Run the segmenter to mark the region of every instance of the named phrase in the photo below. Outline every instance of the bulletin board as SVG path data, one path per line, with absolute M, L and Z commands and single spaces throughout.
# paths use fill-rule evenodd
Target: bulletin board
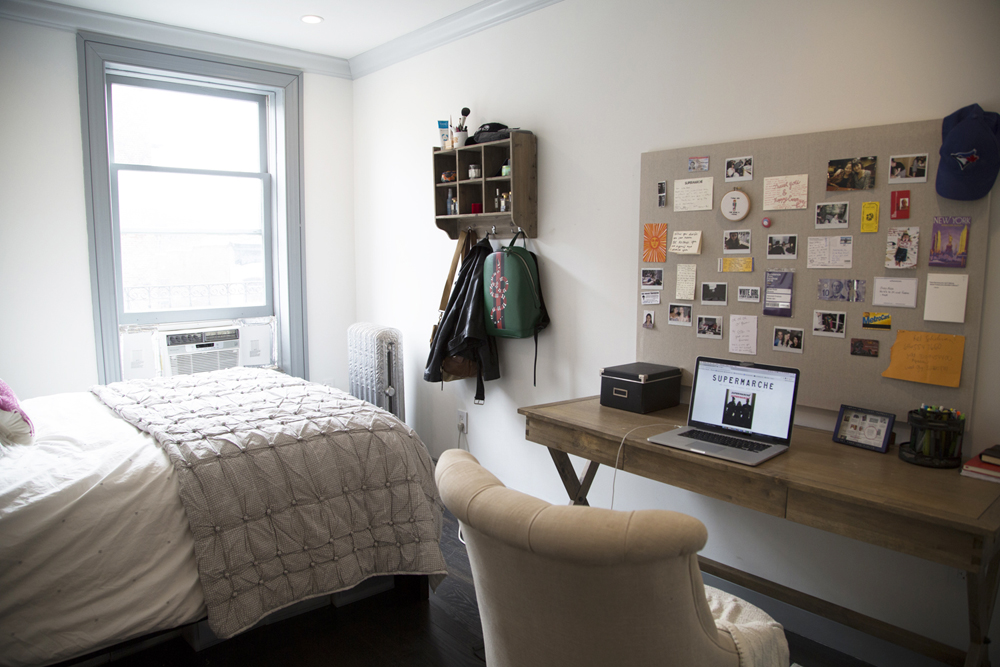
M 969 202 L 946 199 L 936 193 L 935 184 L 941 141 L 941 120 L 926 121 L 646 152 L 641 157 L 639 264 L 636 279 L 638 360 L 681 367 L 683 384 L 690 385 L 696 356 L 718 357 L 801 369 L 798 404 L 834 410 L 845 404 L 896 414 L 902 420 L 923 402 L 971 411 L 976 377 L 987 254 L 990 196 Z M 965 336 L 959 384 L 956 388 L 884 377 L 899 331 L 923 332 Z M 928 274 L 967 274 L 968 285 L 964 324 L 923 320 Z M 928 266 L 935 216 L 969 216 L 966 268 Z M 676 231 L 702 230 L 701 254 L 693 255 L 667 254 L 661 263 L 643 257 L 643 232 L 652 224 L 667 224 L 667 245 Z M 864 156 L 877 156 L 873 189 L 827 191 L 829 162 Z M 763 209 L 765 178 L 808 174 L 808 199 L 805 210 L 767 210 Z M 852 268 L 807 269 L 809 237 L 852 236 Z M 769 270 L 794 271 L 791 317 L 764 315 L 765 272 Z M 917 262 L 914 268 L 886 268 L 887 231 L 893 227 L 919 227 Z M 875 277 L 916 278 L 916 308 L 876 306 L 872 303 Z M 713 177 L 712 211 L 674 211 L 675 181 L 701 177 Z M 756 355 L 729 353 L 729 315 L 757 315 Z M 926 182 L 889 183 L 890 156 L 928 154 Z M 833 302 L 819 299 L 820 279 L 866 280 L 865 302 Z M 817 203 L 848 202 L 848 228 L 816 229 Z M 814 310 L 846 312 L 844 338 L 813 335 Z M 740 222 L 731 222 L 719 211 L 723 195 L 737 187 L 750 197 L 750 213 Z M 767 235 L 797 235 L 797 259 L 768 258 Z M 677 265 L 696 264 L 695 300 L 676 299 Z M 774 327 L 803 329 L 800 354 L 773 349 Z M 659 305 L 642 304 L 641 294 L 651 289 L 640 277 L 642 268 L 663 269 Z M 752 156 L 752 180 L 726 182 L 726 158 Z M 724 255 L 724 240 L 735 230 L 750 230 L 750 255 Z M 702 282 L 725 282 L 728 286 L 727 305 L 701 305 Z M 720 317 L 723 327 L 721 339 L 697 337 L 697 316 Z M 718 263 L 722 257 L 753 257 L 752 273 L 720 273 Z M 890 219 L 892 191 L 909 190 L 909 219 Z M 862 203 L 879 202 L 878 232 L 861 233 Z M 691 326 L 668 325 L 669 303 L 691 305 Z M 883 312 L 891 314 L 891 330 L 862 329 L 864 312 Z M 852 338 L 879 341 L 878 357 L 851 355 Z M 760 303 L 737 301 L 739 286 L 759 286 Z M 689 158 L 708 158 L 708 171 L 689 171 Z M 664 207 L 657 186 L 666 183 Z M 653 328 L 648 327 L 648 311 L 653 313 Z M 771 219 L 770 228 L 762 225 L 764 217 Z

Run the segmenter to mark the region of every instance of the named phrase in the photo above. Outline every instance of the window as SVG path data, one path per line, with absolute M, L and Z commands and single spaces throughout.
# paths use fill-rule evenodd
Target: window
M 276 317 L 278 362 L 285 371 L 305 378 L 305 320 L 302 270 L 299 113 L 301 88 L 299 73 L 225 58 L 95 35 L 80 34 L 79 43 L 92 276 L 101 382 L 120 380 L 119 326 Z

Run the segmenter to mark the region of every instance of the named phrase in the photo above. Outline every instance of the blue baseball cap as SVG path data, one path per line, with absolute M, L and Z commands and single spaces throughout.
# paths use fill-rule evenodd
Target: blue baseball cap
M 940 149 L 940 160 L 936 180 L 936 193 L 945 198 L 959 200 L 976 200 L 986 196 L 992 188 L 1000 168 L 1000 114 L 993 112 L 984 112 L 979 104 L 972 104 L 961 109 L 944 118 L 942 126 L 942 145 Z

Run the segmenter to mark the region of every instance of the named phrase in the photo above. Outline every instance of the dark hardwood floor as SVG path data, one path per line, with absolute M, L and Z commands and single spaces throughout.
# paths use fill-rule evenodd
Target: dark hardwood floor
M 220 644 L 196 653 L 183 639 L 177 637 L 114 661 L 114 667 L 270 667 L 276 665 L 294 665 L 298 667 L 334 667 L 363 665 L 367 667 L 481 667 L 485 664 L 482 633 L 471 570 L 464 545 L 459 541 L 457 520 L 446 512 L 442 546 L 450 574 L 425 602 L 396 589 L 341 608 L 327 607 L 249 631 Z M 792 633 L 787 633 L 793 662 L 805 667 L 871 667 L 866 664 Z M 78 660 L 56 666 L 67 667 L 83 664 Z

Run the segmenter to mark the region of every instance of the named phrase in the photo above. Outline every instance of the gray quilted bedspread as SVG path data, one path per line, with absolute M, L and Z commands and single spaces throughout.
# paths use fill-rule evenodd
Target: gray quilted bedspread
M 248 628 L 268 613 L 304 599 L 347 589 L 370 577 L 385 574 L 444 574 L 447 570 L 439 546 L 442 506 L 434 481 L 433 462 L 415 432 L 391 414 L 338 390 L 268 370 L 237 368 L 222 371 L 150 380 L 136 380 L 94 387 L 94 393 L 125 420 L 152 435 L 169 456 L 178 472 L 181 497 L 195 540 L 196 557 L 212 630 L 223 639 Z

